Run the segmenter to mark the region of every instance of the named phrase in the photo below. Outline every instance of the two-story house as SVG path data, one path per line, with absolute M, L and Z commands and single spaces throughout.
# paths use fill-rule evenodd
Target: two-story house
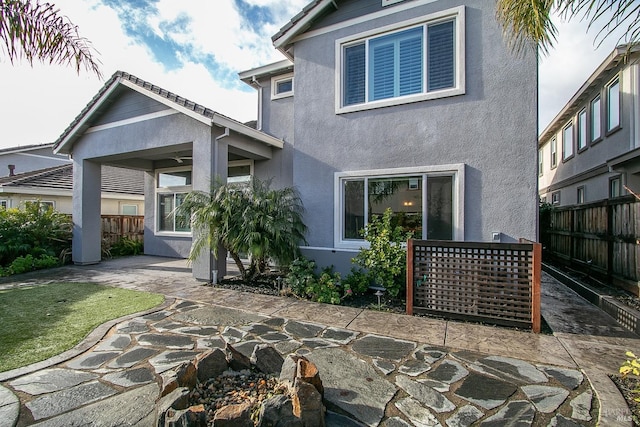
M 213 177 L 241 180 L 251 176 L 270 179 L 278 186 L 295 186 L 303 198 L 309 245 L 302 252 L 322 266 L 333 265 L 340 271 L 349 271 L 352 258 L 363 244 L 360 231 L 373 216 L 391 207 L 397 221 L 417 238 L 468 241 L 510 242 L 520 238 L 537 240 L 536 130 L 537 92 L 537 67 L 535 55 L 514 56 L 503 41 L 493 3 L 480 0 L 314 0 L 273 37 L 274 46 L 285 56 L 285 60 L 239 73 L 241 79 L 258 91 L 258 119 L 254 129 L 124 72 L 116 73 L 56 142 L 55 152 L 72 154 L 76 184 L 74 214 L 74 262 L 98 263 L 100 255 L 96 223 L 99 201 L 95 198 L 102 163 L 145 171 L 145 253 L 186 257 L 192 239 L 188 221 L 171 213 L 188 190 L 208 190 Z M 223 274 L 225 261 L 204 256 L 192 265 L 195 278 L 210 279 L 212 268 Z
M 623 45 L 616 48 L 598 67 L 540 135 L 538 159 L 539 191 L 540 200 L 557 206 L 581 204 L 626 195 L 625 186 L 637 193 L 640 189 L 640 46 L 630 47 Z

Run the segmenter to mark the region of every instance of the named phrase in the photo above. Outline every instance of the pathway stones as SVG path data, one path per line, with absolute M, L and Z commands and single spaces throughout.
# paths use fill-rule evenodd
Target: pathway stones
M 137 386 L 149 383 L 155 380 L 155 375 L 148 368 L 142 367 L 135 369 L 110 373 L 102 377 L 102 379 L 110 383 L 126 388 Z
M 587 421 L 591 421 L 592 418 L 590 414 L 592 404 L 593 396 L 592 392 L 589 390 L 582 393 L 570 402 L 570 406 L 572 407 L 572 413 L 571 417 L 578 420 Z
M 383 422 L 380 427 L 412 427 L 412 426 L 401 418 L 397 417 L 391 417 Z
M 194 351 L 166 351 L 148 360 L 153 367 L 157 373 L 161 373 L 166 371 L 184 362 L 192 360 L 200 352 Z
M 357 337 L 358 333 L 356 332 L 344 329 L 329 327 L 324 330 L 321 335 L 321 338 L 335 342 L 342 345 L 347 345 Z
M 90 370 L 98 368 L 107 362 L 119 356 L 120 352 L 90 352 L 76 358 L 66 363 L 67 366 L 73 369 L 79 369 Z
M 217 307 L 204 307 L 177 314 L 173 316 L 173 320 L 186 323 L 205 325 L 211 326 L 215 325 L 222 326 L 239 326 L 259 322 L 265 320 L 265 316 L 245 312 L 230 308 L 215 306 Z
M 11 391 L 4 387 L 0 385 L 0 427 L 13 427 L 13 420 L 17 419 L 19 413 L 20 407 L 20 403 L 18 398 Z
M 116 390 L 104 384 L 97 381 L 90 381 L 92 382 L 82 384 L 39 397 L 27 403 L 26 407 L 30 410 L 34 420 L 38 420 L 60 414 L 70 410 L 105 398 L 117 394 Z
M 510 396 L 516 392 L 517 388 L 515 385 L 495 378 L 489 377 L 475 373 L 470 373 L 463 381 L 461 385 L 455 392 L 456 395 L 468 401 L 476 404 L 488 410 L 495 408 L 503 404 Z
M 9 384 L 15 389 L 33 395 L 37 395 L 54 392 L 80 384 L 98 378 L 98 374 L 60 368 L 50 368 L 30 374 L 12 381 Z
M 538 368 L 550 377 L 555 379 L 567 388 L 572 390 L 575 389 L 581 385 L 584 379 L 582 372 L 575 370 L 571 369 L 548 366 L 539 366 Z
M 396 368 L 395 364 L 389 361 L 382 359 L 373 359 L 373 365 L 384 374 L 388 375 L 393 372 Z
M 142 345 L 170 348 L 171 349 L 191 349 L 194 347 L 194 343 L 192 339 L 188 337 L 179 335 L 160 334 L 154 333 L 145 334 L 138 337 L 138 343 Z
M 452 416 L 446 420 L 446 425 L 449 427 L 466 427 L 470 426 L 484 416 L 484 413 L 473 405 L 466 405 L 461 408 Z
M 120 333 L 126 334 L 130 334 L 145 333 L 150 331 L 149 327 L 144 320 L 139 319 L 137 320 L 132 320 L 116 326 L 116 330 Z
M 373 357 L 382 358 L 395 361 L 400 361 L 409 355 L 414 349 L 416 345 L 414 342 L 405 341 L 376 335 L 368 335 L 364 337 L 356 340 L 352 343 L 352 349 L 358 353 L 366 356 Z
M 131 367 L 144 360 L 157 354 L 159 352 L 155 349 L 144 347 L 134 347 L 134 348 L 122 354 L 107 365 L 108 367 L 113 368 L 126 368 Z
M 133 425 L 141 427 L 151 426 L 155 425 L 155 417 L 150 417 L 151 414 L 155 414 L 155 404 L 159 391 L 157 384 L 153 383 L 111 397 L 88 405 L 73 411 L 48 419 L 41 423 L 33 424 L 37 427 L 61 427 L 89 425 L 87 420 L 91 420 L 91 425 L 103 427 L 120 427 L 126 425 Z
M 415 399 L 409 397 L 400 400 L 395 403 L 395 406 L 417 427 L 431 427 L 442 426 L 437 419 L 428 409 L 423 406 Z
M 548 427 L 579 427 L 582 425 L 575 421 L 558 414 L 549 422 Z
M 434 347 L 429 345 L 423 345 L 415 351 L 413 356 L 418 360 L 424 361 L 429 364 L 433 364 L 447 355 L 446 351 L 438 347 Z
M 396 379 L 396 384 L 404 390 L 416 400 L 422 404 L 439 413 L 452 411 L 456 409 L 456 406 L 442 394 L 424 384 L 415 381 L 404 375 L 398 375 Z
M 275 343 L 290 340 L 291 338 L 290 336 L 282 333 L 276 332 L 272 333 L 270 333 L 259 336 L 259 339 L 263 340 L 264 342 L 271 343 Z
M 126 334 L 116 334 L 107 338 L 102 341 L 95 347 L 94 351 L 103 351 L 122 350 L 126 348 L 130 345 L 131 341 L 131 337 Z
M 292 340 L 277 342 L 274 346 L 277 351 L 284 355 L 296 352 L 296 350 L 302 346 L 302 343 L 298 341 L 292 339 Z
M 427 374 L 428 378 L 438 381 L 442 383 L 451 384 L 461 380 L 469 374 L 468 370 L 458 362 L 450 360 L 445 360 L 433 370 Z
M 535 415 L 535 409 L 531 403 L 527 401 L 513 401 L 508 403 L 505 407 L 492 416 L 481 422 L 480 427 L 527 427 L 532 425 Z
M 553 412 L 565 401 L 569 394 L 569 391 L 558 387 L 535 385 L 529 385 L 521 387 L 522 391 L 526 394 L 528 399 L 533 403 L 538 411 L 545 413 L 549 413 Z
M 543 383 L 549 382 L 547 376 L 530 363 L 521 360 L 499 356 L 489 356 L 479 361 L 478 364 L 472 367 L 481 372 L 490 374 L 506 380 L 515 382 L 518 384 Z
M 295 321 L 288 321 L 284 327 L 284 329 L 286 332 L 299 338 L 315 338 L 324 328 L 323 326 Z
M 320 373 L 325 391 L 324 398 L 367 425 L 377 426 L 383 417 L 386 406 L 396 392 L 396 387 L 388 381 L 382 378 L 369 364 L 340 348 L 317 349 L 307 356 L 317 366 Z
M 420 375 L 430 370 L 431 366 L 424 362 L 416 359 L 411 359 L 403 363 L 399 368 L 399 372 L 410 376 L 415 377 Z

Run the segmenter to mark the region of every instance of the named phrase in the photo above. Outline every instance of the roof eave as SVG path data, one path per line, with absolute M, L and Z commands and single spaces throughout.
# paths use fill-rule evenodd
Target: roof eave
M 293 63 L 289 58 L 284 60 L 262 66 L 251 69 L 238 73 L 240 80 L 247 84 L 251 85 L 254 78 L 261 78 L 279 74 L 286 72 L 293 68 Z
M 282 140 L 250 127 L 227 117 L 214 112 L 214 116 L 211 123 L 217 126 L 224 127 L 253 139 L 274 147 L 281 149 L 285 146 Z
M 272 39 L 274 47 L 284 54 L 287 58 L 292 59 L 292 56 L 289 52 L 289 44 L 299 35 L 308 29 L 312 23 L 327 7 L 333 5 L 337 10 L 337 6 L 334 0 L 322 0 L 299 19 L 293 18 L 293 23 L 288 24 L 288 28 L 282 30 Z

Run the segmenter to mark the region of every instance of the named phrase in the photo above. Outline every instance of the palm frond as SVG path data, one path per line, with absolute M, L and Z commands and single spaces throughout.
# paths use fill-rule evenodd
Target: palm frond
M 82 68 L 88 71 L 93 72 L 102 79 L 98 60 L 94 59 L 95 50 L 87 39 L 80 36 L 77 27 L 66 16 L 61 16 L 53 4 L 34 2 L 26 0 L 0 0 L 0 45 L 12 64 L 16 61 L 23 58 L 32 66 L 35 59 L 52 64 L 72 65 L 79 74 Z
M 528 49 L 536 51 L 537 47 L 545 56 L 553 45 L 557 37 L 557 29 L 551 20 L 551 14 L 554 2 L 553 0 L 498 0 L 496 7 L 496 16 L 503 28 L 503 34 L 508 45 L 515 52 L 521 54 Z

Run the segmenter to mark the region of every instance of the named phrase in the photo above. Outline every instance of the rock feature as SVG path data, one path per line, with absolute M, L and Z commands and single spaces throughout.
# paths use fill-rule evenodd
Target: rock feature
M 279 375 L 281 371 L 284 360 L 278 351 L 268 344 L 261 344 L 256 346 L 250 359 L 251 363 L 255 365 L 260 371 L 266 374 L 270 374 Z
M 253 427 L 254 423 L 251 419 L 251 402 L 245 402 L 245 403 L 226 406 L 216 411 L 213 423 L 214 426 L 219 427 Z
M 227 353 L 227 360 L 228 364 L 231 369 L 236 371 L 240 371 L 244 369 L 251 369 L 251 363 L 250 358 L 246 356 L 227 343 L 225 350 Z
M 264 401 L 260 409 L 257 426 L 262 427 L 302 427 L 303 425 L 301 420 L 293 415 L 293 405 L 291 399 L 284 395 L 276 395 Z
M 210 378 L 218 376 L 228 369 L 227 355 L 220 349 L 214 349 L 200 355 L 196 359 L 195 365 L 197 372 L 197 377 L 198 381 L 203 382 Z

